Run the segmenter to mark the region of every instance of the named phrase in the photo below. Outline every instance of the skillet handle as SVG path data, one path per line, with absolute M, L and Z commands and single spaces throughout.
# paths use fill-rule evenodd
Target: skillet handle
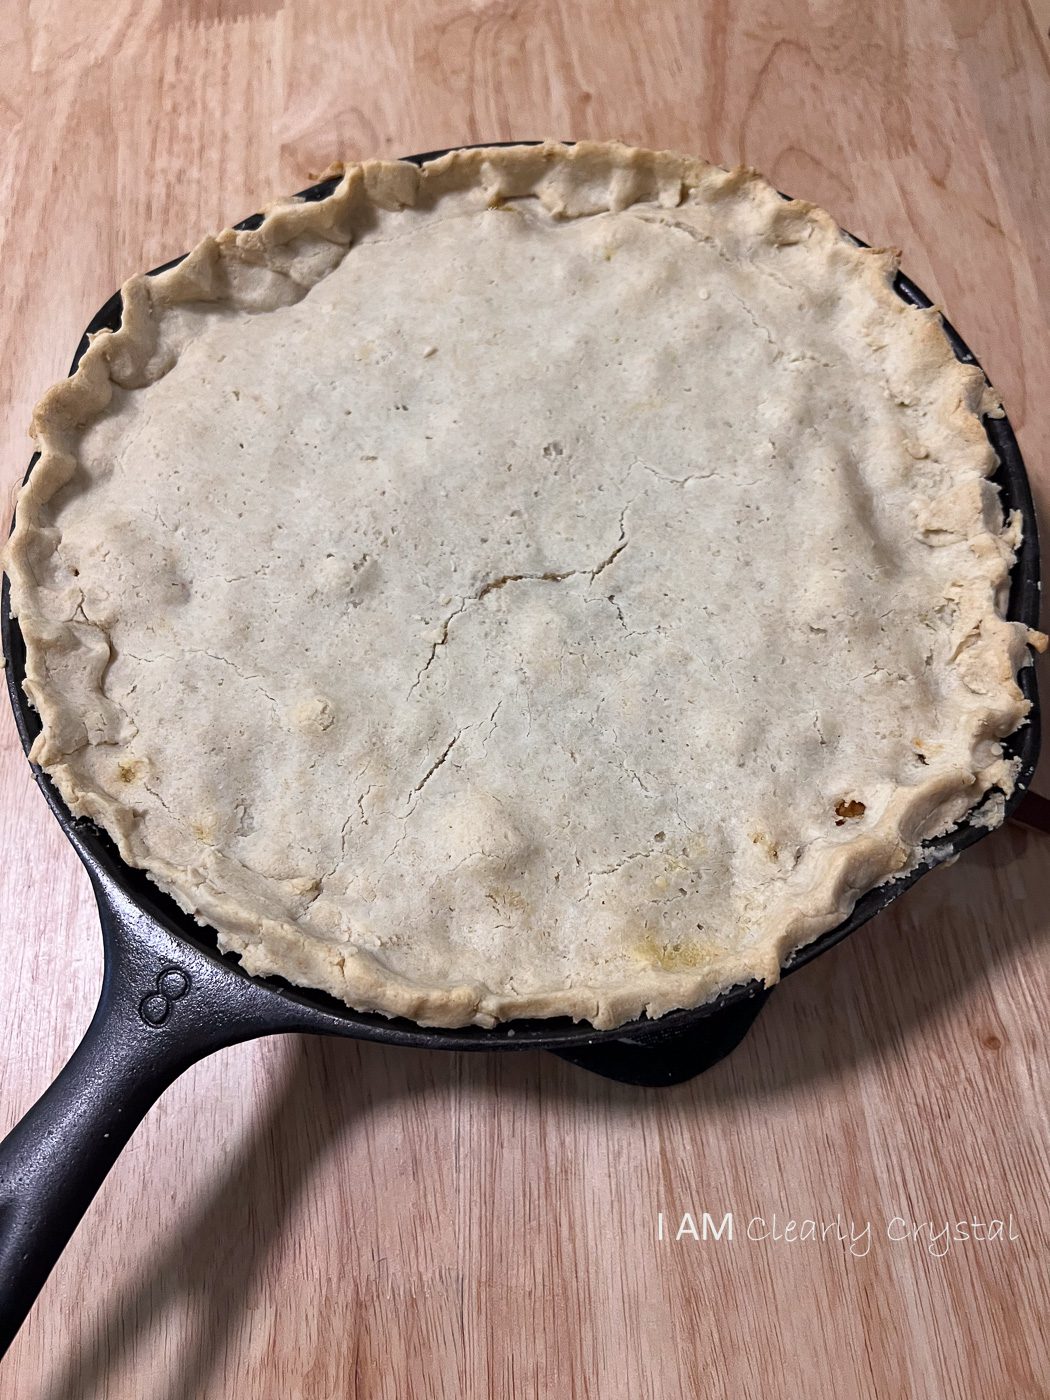
M 77 841 L 74 832 L 71 838 L 88 870 L 99 906 L 105 946 L 105 970 L 98 1007 L 83 1039 L 58 1077 L 0 1145 L 0 1357 L 6 1351 L 51 1270 L 124 1145 L 161 1092 L 190 1065 L 215 1050 L 257 1036 L 281 1031 L 327 1030 L 322 1019 L 285 1004 L 174 935 L 142 909 Z
M 198 1056 L 173 1052 L 173 1036 L 150 1036 L 147 1025 L 130 1023 L 138 1005 L 128 1007 L 108 970 L 97 1011 L 83 1039 L 55 1081 L 0 1144 L 0 1356 L 4 1353 L 21 1325 L 52 1268 L 132 1132 L 165 1087 Z M 173 973 L 167 978 L 172 991 L 177 987 Z

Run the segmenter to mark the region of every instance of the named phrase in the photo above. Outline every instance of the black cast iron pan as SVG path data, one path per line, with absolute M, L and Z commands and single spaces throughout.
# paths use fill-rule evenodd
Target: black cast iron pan
M 251 978 L 234 958 L 219 954 L 214 939 L 137 871 L 124 865 L 110 839 L 89 821 L 73 819 L 47 776 L 34 766 L 34 777 L 89 875 L 99 907 L 106 963 L 99 1004 L 82 1042 L 46 1093 L 0 1144 L 0 1355 L 19 1328 L 45 1279 L 118 1154 L 158 1095 L 192 1063 L 216 1050 L 253 1037 L 290 1032 L 337 1035 L 418 1048 L 452 1051 L 545 1050 L 600 1074 L 634 1085 L 667 1085 L 691 1078 L 730 1052 L 746 1033 L 770 992 L 756 984 L 736 987 L 706 1006 L 601 1032 L 563 1019 L 520 1021 L 490 1029 L 427 1030 L 407 1021 L 356 1013 L 324 994 L 304 992 L 275 979 Z M 1025 471 L 1010 424 L 1005 418 L 984 423 L 1001 465 L 996 475 L 1006 509 L 1020 511 L 1025 533 L 1012 580 L 1009 616 L 1036 626 L 1039 598 L 1036 523 Z M 788 975 L 841 940 L 895 899 L 929 867 L 965 850 L 988 832 L 963 821 L 913 874 L 863 895 L 848 920 L 790 957 L 783 971 Z M 0 612 L 8 689 L 21 742 L 27 753 L 40 725 L 23 692 L 25 650 L 16 619 L 11 618 L 5 577 Z M 1019 680 L 1033 707 L 1028 723 L 1005 744 L 1020 760 L 1019 779 L 1006 807 L 1012 811 L 1030 781 L 1039 749 L 1035 672 L 1028 666 Z M 118 293 L 94 317 L 72 363 L 75 370 L 92 332 L 119 326 L 122 305 Z M 931 303 L 907 278 L 899 277 L 896 288 L 903 299 L 920 307 Z M 944 328 L 959 359 L 972 364 L 975 358 L 950 326 Z M 301 193 L 305 200 L 323 199 L 335 188 L 334 177 Z M 420 164 L 446 152 L 431 152 L 408 158 Z M 255 227 L 262 217 L 256 214 L 237 227 Z

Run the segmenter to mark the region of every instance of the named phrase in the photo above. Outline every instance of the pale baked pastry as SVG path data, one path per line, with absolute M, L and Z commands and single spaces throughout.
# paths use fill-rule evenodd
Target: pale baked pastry
M 44 722 L 33 752 L 75 813 L 88 815 L 251 971 L 326 990 L 353 1006 L 448 1026 L 563 1013 L 603 1027 L 696 1004 L 745 979 L 775 980 L 786 954 L 845 918 L 858 894 L 912 866 L 921 846 L 1014 777 L 999 744 L 1026 716 L 1016 676 L 1038 636 L 1002 617 L 1019 524 L 1003 518 L 981 414 L 1002 411 L 979 371 L 954 359 L 935 314 L 907 308 L 893 292 L 894 254 L 861 250 L 818 208 L 784 200 L 759 176 L 664 153 L 589 143 L 457 153 L 423 168 L 377 161 L 350 167 L 330 199 L 274 204 L 259 229 L 207 238 L 174 270 L 125 284 L 123 328 L 96 337 L 74 376 L 46 394 L 32 424 L 41 457 L 21 495 L 6 564 L 28 653 L 26 687 Z

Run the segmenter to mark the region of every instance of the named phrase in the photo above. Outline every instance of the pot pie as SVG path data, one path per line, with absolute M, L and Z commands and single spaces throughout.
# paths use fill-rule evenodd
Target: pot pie
M 41 456 L 22 491 L 5 562 L 27 651 L 26 689 L 43 722 L 32 751 L 74 813 L 89 817 L 253 974 L 277 974 L 363 1009 L 446 1027 L 561 1014 L 605 1027 L 698 1004 L 752 977 L 771 984 L 788 953 L 845 919 L 859 894 L 916 866 L 923 846 L 980 804 L 993 824 L 1016 771 L 1000 746 L 1028 710 L 1015 678 L 1042 637 L 1003 617 L 1020 523 L 1003 517 L 981 415 L 1002 412 L 980 371 L 956 362 L 935 313 L 909 308 L 894 294 L 895 254 L 859 248 L 821 209 L 782 197 L 756 173 L 611 143 L 460 151 L 424 166 L 378 161 L 350 166 L 329 199 L 274 203 L 258 228 L 206 238 L 174 269 L 125 283 L 121 329 L 95 336 L 77 371 L 40 402 L 31 429 Z

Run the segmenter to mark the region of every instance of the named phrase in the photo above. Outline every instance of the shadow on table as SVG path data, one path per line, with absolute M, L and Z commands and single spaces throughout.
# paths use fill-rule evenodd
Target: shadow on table
M 256 1279 L 329 1147 L 353 1128 L 354 1120 L 380 1103 L 424 1095 L 453 1081 L 466 1096 L 504 1100 L 541 1093 L 544 1105 L 584 1105 L 613 1121 L 629 1117 L 643 1130 L 650 1116 L 680 1110 L 714 1117 L 721 1107 L 742 1097 L 768 1098 L 821 1080 L 831 1083 L 868 1062 L 906 1054 L 910 1034 L 941 1013 L 1001 962 L 1015 959 L 1046 930 L 1035 931 L 1025 885 L 1045 859 L 1048 838 L 1010 827 L 981 845 L 951 875 L 935 873 L 892 909 L 777 990 L 743 1045 L 727 1060 L 692 1083 L 661 1091 L 615 1085 L 540 1053 L 445 1055 L 313 1038 L 300 1038 L 291 1049 L 285 1083 L 224 1175 L 174 1237 L 123 1286 L 118 1285 L 91 1341 L 68 1359 L 39 1400 L 90 1400 L 107 1391 L 109 1360 L 147 1343 L 159 1320 L 182 1300 L 204 1300 L 202 1322 L 170 1383 L 158 1380 L 154 1400 L 182 1400 L 206 1394 Z M 994 1026 L 982 1032 L 989 1051 L 1000 1048 Z

